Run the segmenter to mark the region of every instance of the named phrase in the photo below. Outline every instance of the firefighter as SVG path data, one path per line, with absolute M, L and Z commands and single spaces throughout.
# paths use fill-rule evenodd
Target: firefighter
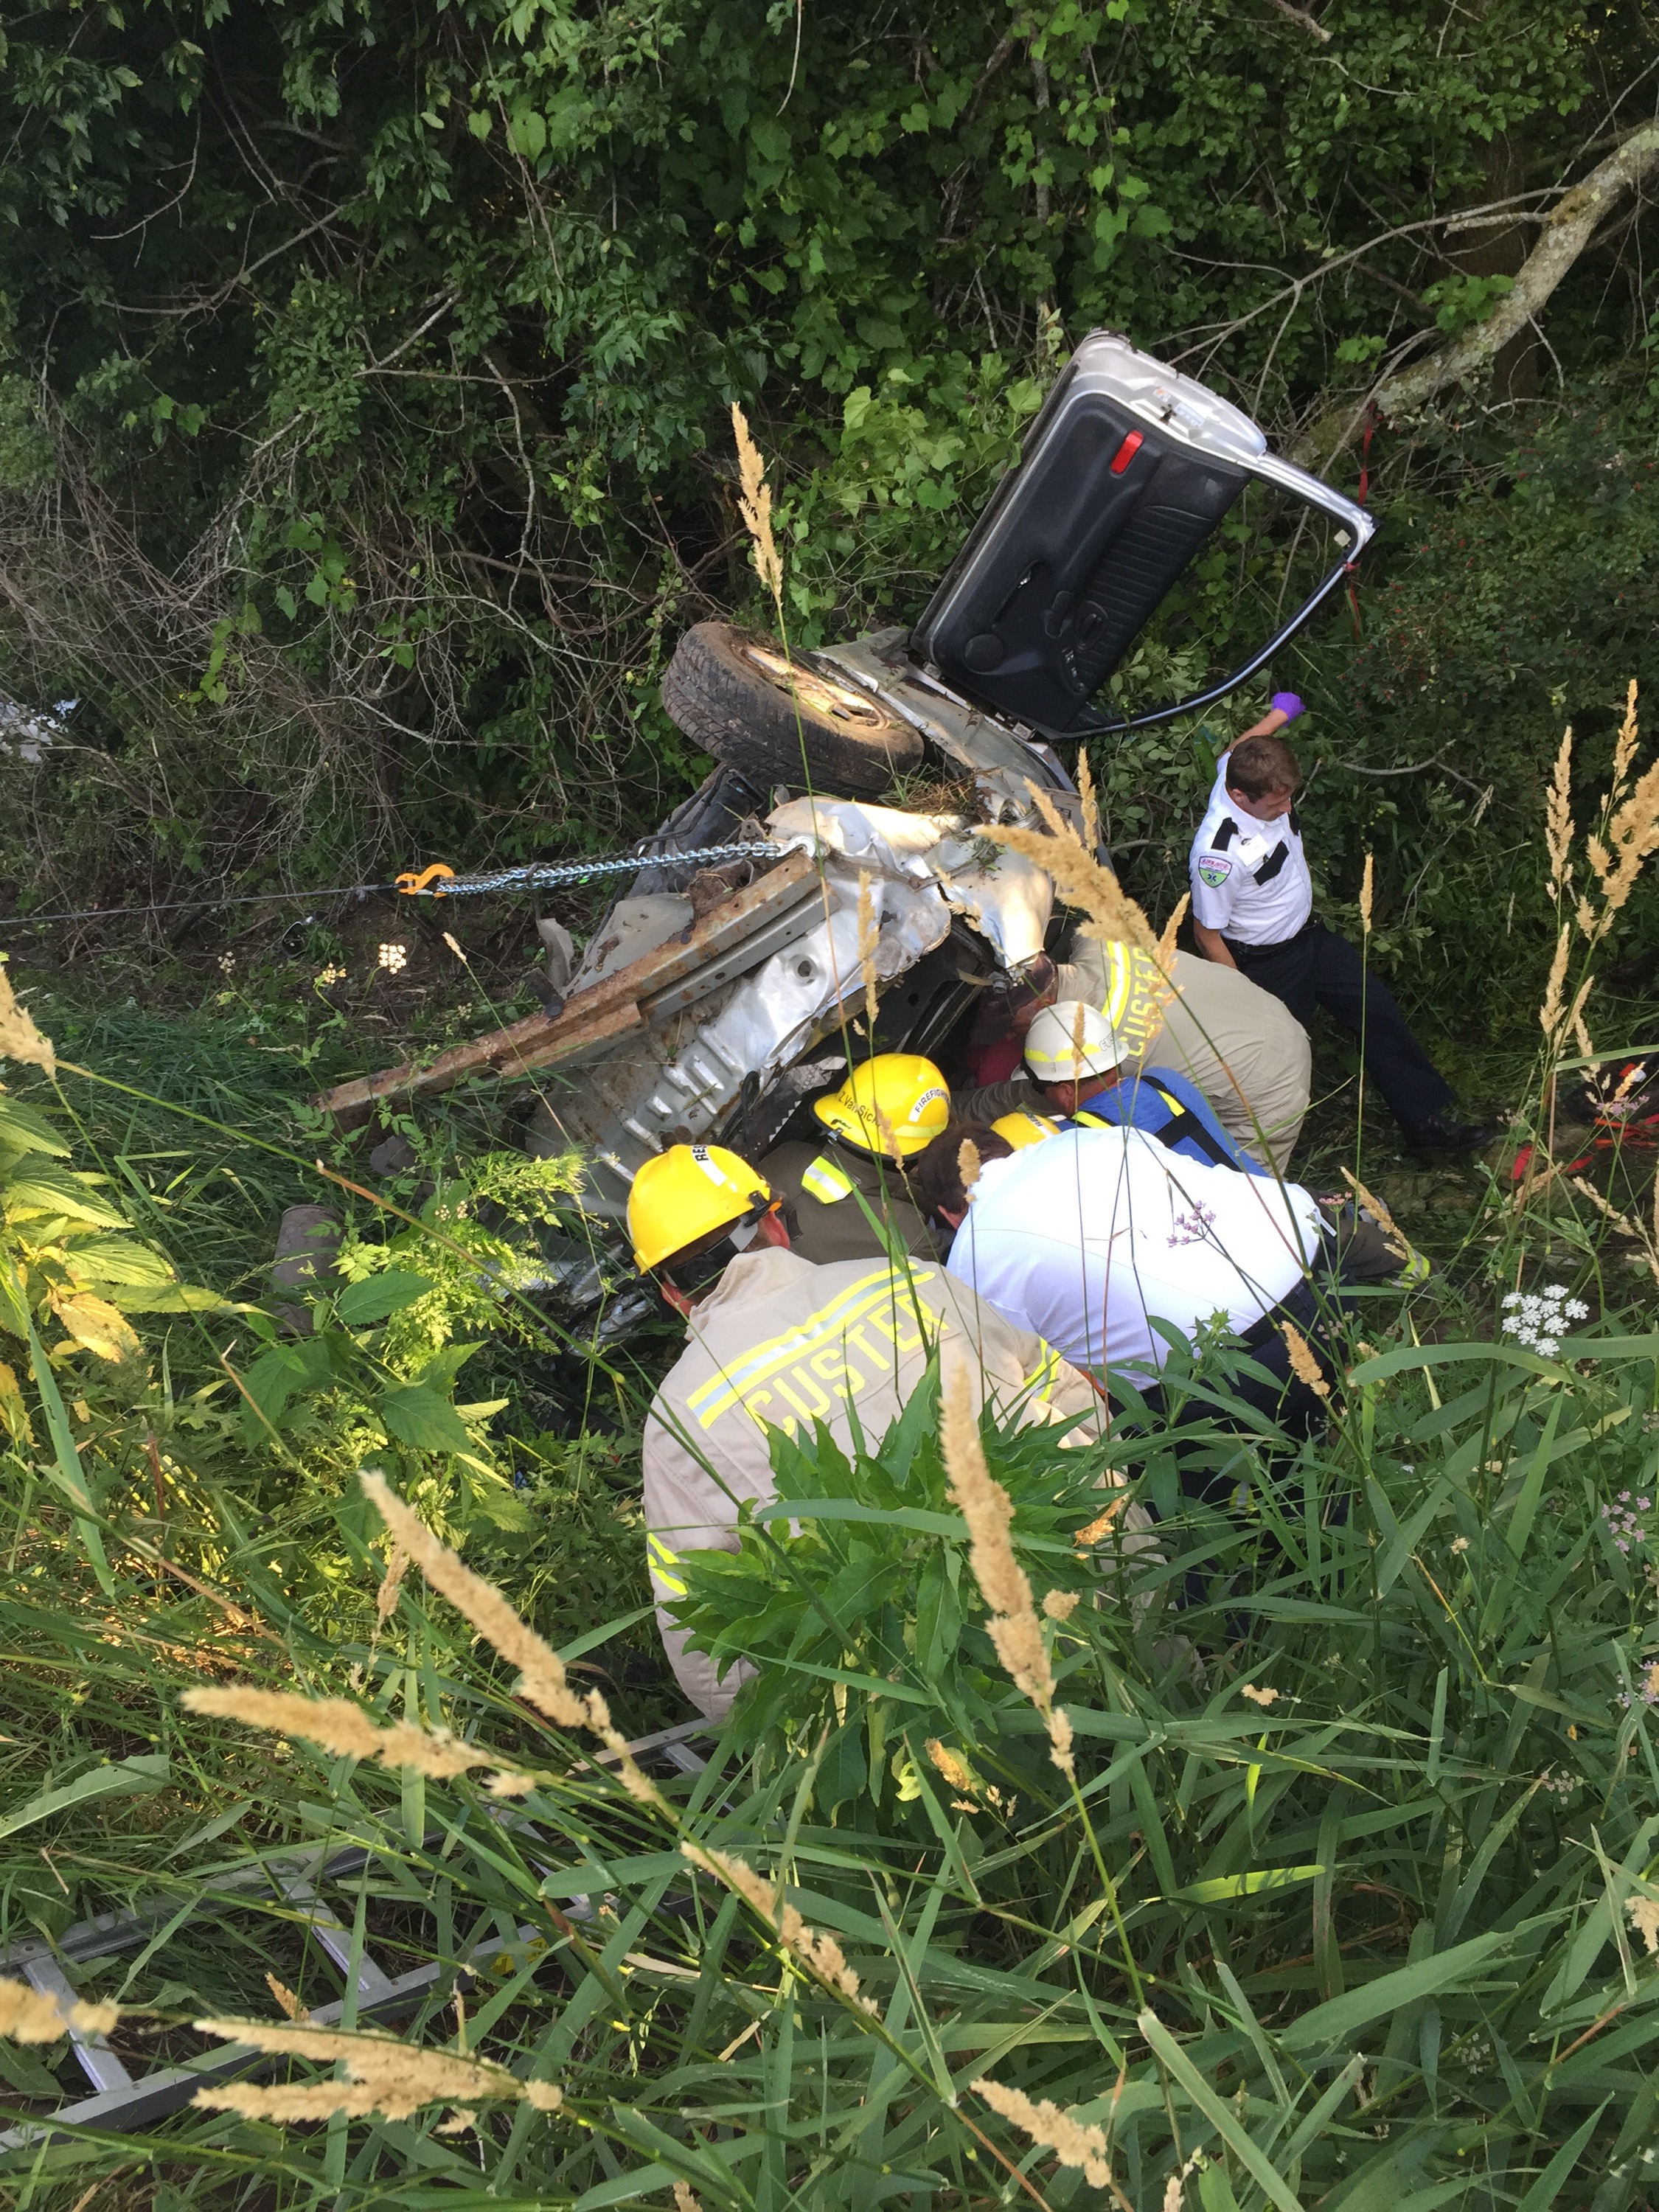
M 844 1451 L 880 1440 L 915 1390 L 933 1354 L 965 1362 L 979 1400 L 1022 1423 L 1066 1422 L 1068 1440 L 1093 1440 L 1102 1402 L 1092 1384 L 1032 1334 L 1006 1321 L 935 1262 L 863 1257 L 816 1266 L 793 1249 L 775 1193 L 738 1155 L 715 1146 L 675 1146 L 642 1166 L 629 1191 L 629 1227 L 637 1266 L 688 1323 L 687 1346 L 653 1398 L 642 1444 L 647 1556 L 665 1649 L 685 1695 L 710 1718 L 722 1717 L 750 1669 L 736 1662 L 722 1680 L 712 1657 L 689 1650 L 670 1611 L 685 1587 L 677 1570 L 686 1550 L 736 1550 L 738 1504 L 775 1496 L 768 1433 L 824 1426 Z
M 921 1258 L 937 1257 L 936 1243 L 908 1189 L 905 1165 L 950 1121 L 951 1100 L 943 1076 L 932 1061 L 918 1054 L 885 1052 L 861 1062 L 838 1090 L 816 1099 L 811 1110 L 828 1134 L 824 1145 L 791 1141 L 772 1150 L 760 1163 L 762 1175 L 792 1217 L 792 1247 L 814 1264 L 885 1255 L 896 1243 Z
M 1125 1041 L 1103 1013 L 1079 1000 L 1045 1007 L 1032 1019 L 1024 1043 L 1025 1083 L 996 1086 L 958 1098 L 956 1110 L 963 1120 L 992 1119 L 987 1109 L 1022 1110 L 1006 1103 L 1024 1092 L 1026 1113 L 1059 1126 L 1142 1127 L 1168 1147 L 1188 1158 L 1260 1175 L 1267 1172 L 1225 1130 L 1199 1087 L 1170 1068 L 1142 1066 L 1124 1075 Z
M 1058 968 L 1042 955 L 988 1002 L 980 1026 L 999 1037 L 978 1059 L 980 1089 L 958 1093 L 957 1107 L 986 1119 L 1034 1103 L 1018 1072 L 1023 1037 L 1039 1012 L 1058 1001 L 1083 1000 L 1106 1018 L 1118 1037 L 1124 1077 L 1154 1064 L 1194 1085 L 1236 1145 L 1260 1164 L 1285 1173 L 1301 1129 L 1310 1096 L 1311 1048 L 1305 1030 L 1288 1008 L 1241 973 L 1184 953 L 1176 953 L 1167 978 L 1148 952 L 1119 941 L 1104 942 L 1079 934 L 1069 961 Z

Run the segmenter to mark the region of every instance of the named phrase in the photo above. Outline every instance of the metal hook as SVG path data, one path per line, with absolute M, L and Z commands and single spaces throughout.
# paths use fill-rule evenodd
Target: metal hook
M 428 885 L 437 885 L 429 894 L 436 898 L 446 895 L 440 879 L 454 879 L 456 871 L 443 863 L 433 863 L 422 872 L 409 871 L 399 873 L 395 878 L 396 889 L 400 895 L 416 896 L 427 891 Z

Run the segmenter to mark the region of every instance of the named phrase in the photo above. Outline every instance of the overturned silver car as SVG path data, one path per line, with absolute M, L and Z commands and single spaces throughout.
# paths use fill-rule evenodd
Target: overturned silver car
M 1374 527 L 1370 517 L 1326 485 L 1267 453 L 1262 433 L 1231 404 L 1107 332 L 1079 345 L 1027 436 L 1019 465 L 1005 477 L 919 623 L 808 654 L 725 623 L 701 623 L 682 639 L 663 683 L 666 711 L 718 763 L 714 773 L 646 844 L 636 876 L 594 932 L 580 960 L 557 924 L 541 925 L 550 969 L 549 1010 L 436 1059 L 343 1085 L 318 1102 L 348 1125 L 377 1107 L 483 1078 L 535 1083 L 532 1149 L 580 1149 L 587 1162 L 581 1204 L 592 1237 L 549 1257 L 569 1297 L 588 1306 L 626 1277 L 626 1192 L 642 1161 L 671 1142 L 711 1138 L 757 1158 L 782 1137 L 807 1097 L 844 1075 L 848 1049 L 926 1052 L 947 1070 L 987 982 L 1064 942 L 1048 874 L 981 834 L 991 823 L 1042 827 L 1036 791 L 1081 829 L 1080 805 L 1057 744 L 1148 725 L 1210 703 L 1254 675 L 1342 580 Z M 1285 491 L 1331 520 L 1338 558 L 1297 613 L 1218 686 L 1127 720 L 1103 718 L 1094 702 L 1162 599 L 1253 477 Z

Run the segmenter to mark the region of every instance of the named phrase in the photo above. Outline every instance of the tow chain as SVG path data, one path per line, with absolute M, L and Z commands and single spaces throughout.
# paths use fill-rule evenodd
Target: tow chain
M 720 865 L 745 860 L 780 857 L 788 848 L 772 841 L 753 840 L 679 851 L 641 850 L 619 857 L 552 864 L 532 864 L 475 877 L 459 877 L 441 863 L 398 875 L 395 888 L 403 896 L 438 898 L 555 888 L 600 878 L 631 873 L 650 866 Z
M 770 841 L 753 840 L 682 851 L 651 849 L 648 839 L 641 848 L 622 856 L 553 864 L 534 864 L 475 877 L 461 877 L 443 862 L 400 873 L 393 884 L 368 883 L 302 890 L 276 890 L 94 908 L 0 916 L 0 929 L 85 921 L 108 921 L 123 917 L 356 896 L 393 892 L 415 897 L 438 898 L 547 888 L 632 873 L 647 866 L 722 864 L 743 860 L 780 857 L 790 848 Z

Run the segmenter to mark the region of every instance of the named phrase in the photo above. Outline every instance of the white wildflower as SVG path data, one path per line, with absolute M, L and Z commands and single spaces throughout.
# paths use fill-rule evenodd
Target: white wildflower
M 407 949 L 403 944 L 382 942 L 378 946 L 378 964 L 380 969 L 394 975 L 401 971 L 407 964 Z
M 1503 1333 L 1523 1346 L 1551 1358 L 1559 1353 L 1562 1338 L 1569 1322 L 1588 1318 L 1589 1310 L 1583 1300 L 1569 1296 L 1565 1285 L 1553 1285 L 1534 1292 L 1510 1291 L 1501 1299 Z

